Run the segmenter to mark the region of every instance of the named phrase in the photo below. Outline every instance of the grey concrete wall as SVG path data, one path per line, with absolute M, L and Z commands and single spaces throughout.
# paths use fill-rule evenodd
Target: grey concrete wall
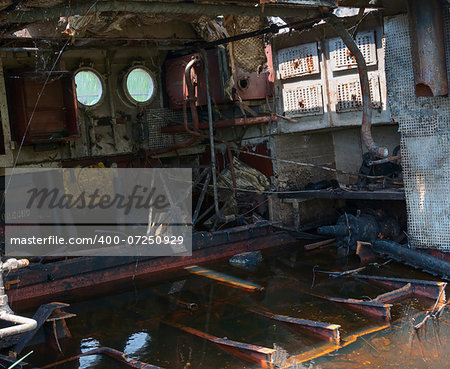
M 361 139 L 361 130 L 357 127 L 332 131 L 335 156 L 336 169 L 346 172 L 358 174 L 360 168 L 363 154 L 368 151 Z M 378 144 L 388 148 L 390 155 L 396 146 L 400 145 L 400 136 L 398 132 L 398 126 L 395 124 L 385 126 L 376 126 L 372 127 L 372 134 L 375 140 Z M 343 184 L 356 184 L 357 180 L 357 176 L 343 173 L 337 173 L 337 180 Z

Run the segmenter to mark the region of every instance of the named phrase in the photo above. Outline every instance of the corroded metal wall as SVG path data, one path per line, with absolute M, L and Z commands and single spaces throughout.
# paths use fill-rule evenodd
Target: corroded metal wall
M 388 97 L 392 119 L 399 123 L 399 130 L 401 134 L 402 160 L 408 215 L 408 230 L 410 239 L 413 246 L 431 248 L 450 251 L 450 97 L 415 97 L 414 77 L 407 15 L 402 15 L 385 19 L 386 49 L 386 74 Z M 446 44 L 447 72 L 450 76 L 450 18 L 448 6 L 444 12 L 444 32 Z

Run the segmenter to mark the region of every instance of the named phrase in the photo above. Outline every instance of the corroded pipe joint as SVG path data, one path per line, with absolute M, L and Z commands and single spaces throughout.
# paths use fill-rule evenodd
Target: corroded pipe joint
M 12 326 L 3 328 L 0 329 L 0 339 L 10 336 L 19 334 L 30 331 L 36 329 L 37 325 L 37 321 L 33 319 L 9 313 L 10 312 L 4 312 L 0 314 L 0 319 L 14 324 L 16 324 Z
M 29 260 L 27 259 L 21 259 L 19 260 L 12 258 L 3 263 L 2 267 L 4 271 L 10 271 L 18 269 L 23 268 L 29 265 Z
M 200 58 L 197 56 L 195 56 L 188 62 L 185 68 L 185 80 L 188 91 L 188 99 L 192 99 L 196 97 L 195 96 L 194 86 L 192 82 L 191 72 L 193 67 L 200 62 Z

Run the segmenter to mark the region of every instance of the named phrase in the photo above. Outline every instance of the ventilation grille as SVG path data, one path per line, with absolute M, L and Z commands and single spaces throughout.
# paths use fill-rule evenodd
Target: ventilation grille
M 323 108 L 322 89 L 320 85 L 302 86 L 297 83 L 293 83 L 285 86 L 283 92 L 284 113 L 289 116 L 301 116 L 318 115 L 323 114 Z
M 341 38 L 334 38 L 329 41 L 329 47 L 331 55 L 330 57 L 332 62 L 332 70 L 335 71 L 345 70 L 357 67 L 356 61 L 344 43 Z M 356 37 L 356 42 L 364 57 L 367 66 L 375 65 L 377 64 L 375 40 L 373 31 L 366 32 L 360 32 Z
M 362 107 L 362 98 L 359 78 L 353 78 L 346 82 L 337 84 L 337 97 L 336 112 L 340 113 L 349 111 L 360 110 Z M 377 74 L 369 74 L 369 82 L 371 99 L 373 108 L 380 109 L 382 106 L 380 92 L 379 80 Z
M 317 43 L 310 43 L 284 49 L 278 51 L 278 61 L 280 78 L 283 79 L 307 75 L 316 74 L 320 72 L 317 47 Z

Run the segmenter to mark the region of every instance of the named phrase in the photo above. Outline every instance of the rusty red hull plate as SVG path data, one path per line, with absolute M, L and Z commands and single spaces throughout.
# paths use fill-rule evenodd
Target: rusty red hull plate
M 192 256 L 147 258 L 107 257 L 82 257 L 41 265 L 37 265 L 11 273 L 5 278 L 11 288 L 7 292 L 10 303 L 14 309 L 22 309 L 34 307 L 60 296 L 67 300 L 82 296 L 92 296 L 118 290 L 120 286 L 125 286 L 134 280 L 150 282 L 155 282 L 173 276 L 175 272 L 193 264 L 201 264 L 228 258 L 238 253 L 279 247 L 295 243 L 295 239 L 286 232 L 280 232 L 235 242 L 231 240 L 225 243 L 210 247 L 206 247 L 194 250 Z
M 436 300 L 438 298 L 440 298 L 441 302 L 445 302 L 446 299 L 445 294 L 445 288 L 447 284 L 446 282 L 441 282 L 422 280 L 411 279 L 397 278 L 383 277 L 379 276 L 359 275 L 354 275 L 356 278 L 369 280 L 381 286 L 386 287 L 393 289 L 397 289 L 401 288 L 410 283 L 412 287 L 412 294 L 418 296 L 425 297 Z

